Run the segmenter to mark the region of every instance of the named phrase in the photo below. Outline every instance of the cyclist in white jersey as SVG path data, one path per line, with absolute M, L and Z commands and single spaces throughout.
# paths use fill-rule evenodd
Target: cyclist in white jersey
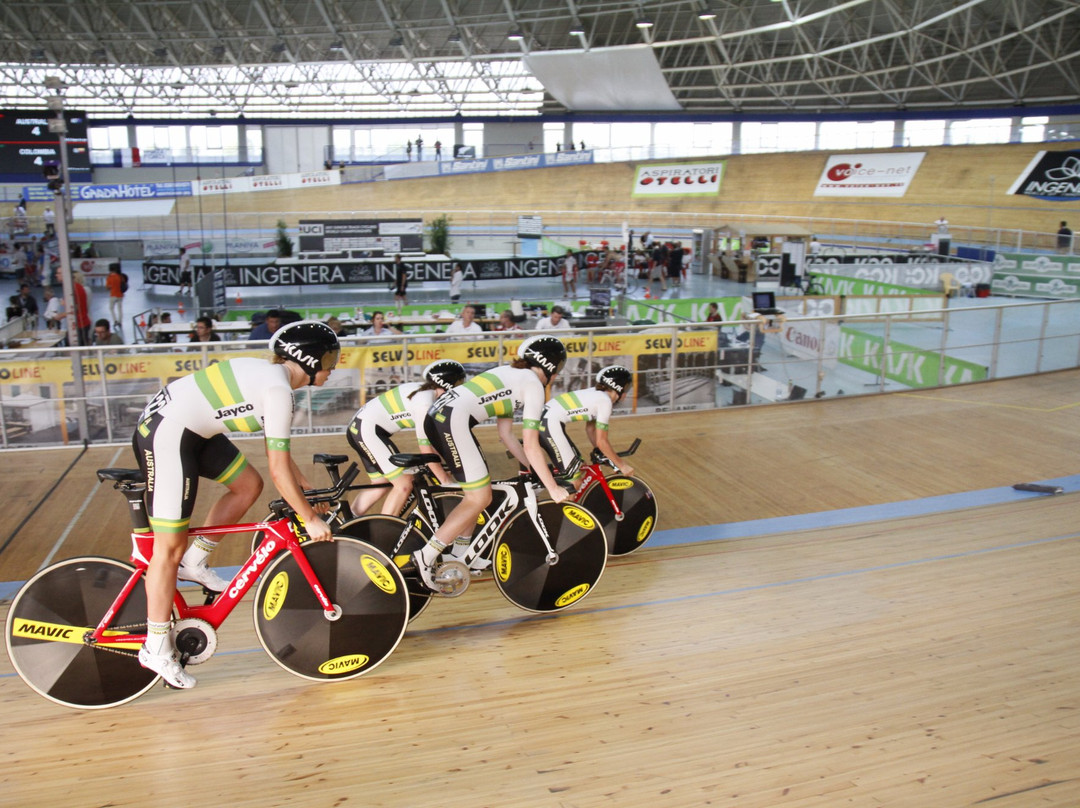
M 201 583 L 208 589 L 221 592 L 227 584 L 206 563 L 217 543 L 200 535 L 186 552 L 188 532 L 200 476 L 222 483 L 229 489 L 210 509 L 205 522 L 210 525 L 237 523 L 262 492 L 263 480 L 225 433 L 263 431 L 270 473 L 276 488 L 306 525 L 309 537 L 314 541 L 330 540 L 330 529 L 304 497 L 304 488 L 311 488 L 290 455 L 290 438 L 293 410 L 293 391 L 307 385 L 322 386 L 338 361 L 340 347 L 335 333 L 322 322 L 304 321 L 288 324 L 273 335 L 269 346 L 275 355 L 272 362 L 256 358 L 238 358 L 216 363 L 167 385 L 146 405 L 131 442 L 147 481 L 146 504 L 155 547 L 145 577 L 148 614 L 146 642 L 138 654 L 139 662 L 179 689 L 193 687 L 197 681 L 182 668 L 169 633 L 176 577 Z
M 629 389 L 632 378 L 632 372 L 623 366 L 613 365 L 602 369 L 596 374 L 596 387 L 561 394 L 552 399 L 545 407 L 540 428 L 540 442 L 555 468 L 555 474 L 578 475 L 582 460 L 579 451 L 567 434 L 566 425 L 573 421 L 584 421 L 586 434 L 591 444 L 597 448 L 625 475 L 633 475 L 633 468 L 612 449 L 609 437 L 609 425 L 613 408 Z
M 398 516 L 404 507 L 412 490 L 412 476 L 390 461 L 390 456 L 398 451 L 390 437 L 403 429 L 414 429 L 421 452 L 428 450 L 431 444 L 424 430 L 425 417 L 437 396 L 464 382 L 466 374 L 464 367 L 454 360 L 439 360 L 428 365 L 423 372 L 423 382 L 411 382 L 400 385 L 367 402 L 356 413 L 346 430 L 347 440 L 360 457 L 364 467 L 373 483 L 388 482 L 393 486 L 383 505 L 382 513 Z M 353 515 L 360 516 L 385 493 L 383 488 L 361 489 L 352 503 Z M 441 464 L 432 462 L 429 467 L 441 483 L 450 483 L 451 479 Z
M 437 590 L 433 577 L 433 568 L 440 554 L 453 545 L 457 537 L 470 537 L 478 516 L 492 500 L 491 480 L 486 461 L 472 430 L 476 424 L 496 418 L 499 438 L 519 462 L 532 468 L 555 502 L 564 501 L 569 493 L 557 484 L 548 467 L 538 436 L 539 423 L 546 397 L 546 387 L 566 362 L 566 349 L 556 337 L 538 335 L 521 342 L 514 363 L 484 372 L 439 398 L 428 413 L 425 429 L 433 447 L 442 457 L 454 479 L 460 483 L 464 495 L 424 547 L 413 554 L 413 559 L 426 585 Z M 523 420 L 523 445 L 513 435 L 513 414 L 520 406 Z

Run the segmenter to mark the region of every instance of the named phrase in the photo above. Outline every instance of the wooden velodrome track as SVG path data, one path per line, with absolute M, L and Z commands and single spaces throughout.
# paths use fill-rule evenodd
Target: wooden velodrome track
M 190 693 L 156 689 L 130 705 L 101 712 L 68 711 L 36 696 L 0 661 L 3 738 L 0 805 L 142 806 L 205 802 L 218 805 L 667 806 L 992 806 L 996 808 L 1080 805 L 1080 498 L 1074 478 L 1060 497 L 1011 493 L 1011 483 L 1076 476 L 1080 463 L 1080 371 L 948 389 L 767 407 L 620 419 L 613 426 L 615 444 L 644 439 L 634 465 L 658 492 L 661 530 L 686 529 L 611 565 L 594 593 L 577 608 L 550 619 L 517 611 L 484 580 L 458 600 L 436 602 L 416 621 L 395 653 L 370 676 L 330 686 L 290 677 L 262 653 L 243 608 L 223 627 L 218 657 L 197 669 L 200 685 Z M 24 579 L 46 558 L 89 553 L 127 557 L 126 520 L 119 495 L 94 481 L 95 467 L 130 463 L 126 447 L 90 449 L 0 554 L 0 581 Z M 6 454 L 0 475 L 6 495 L 0 537 L 4 541 L 77 456 L 74 450 Z M 297 439 L 296 456 L 345 447 L 341 438 Z M 854 513 L 850 524 L 824 525 L 812 513 L 901 503 Z M 741 523 L 768 517 L 793 517 L 772 533 Z M 237 545 L 219 550 L 218 565 L 238 564 L 244 554 Z M 264 469 L 257 443 L 247 453 Z

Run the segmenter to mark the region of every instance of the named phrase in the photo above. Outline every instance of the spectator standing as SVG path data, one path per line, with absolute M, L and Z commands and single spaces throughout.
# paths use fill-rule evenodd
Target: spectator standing
M 180 251 L 179 266 L 179 285 L 178 295 L 182 296 L 186 290 L 191 288 L 192 280 L 192 274 L 191 257 L 186 247 L 182 247 Z
M 408 283 L 407 268 L 403 263 L 400 254 L 396 254 L 394 260 L 394 294 L 395 304 L 400 314 L 402 307 L 408 303 L 407 296 L 407 287 Z
M 411 140 L 409 140 L 406 145 L 406 149 L 407 161 L 411 161 L 412 157 L 412 153 L 413 145 Z
M 442 145 L 440 140 L 436 140 L 434 144 L 435 156 L 435 161 L 442 161 Z
M 65 315 L 63 303 L 62 299 L 54 294 L 50 286 L 45 286 L 43 290 L 43 298 L 45 302 L 45 306 L 44 317 L 46 328 L 51 329 L 61 329 Z
M 422 136 L 418 135 L 415 142 L 417 155 L 417 161 L 422 161 L 422 149 L 423 143 Z
M 89 303 L 87 291 L 84 284 L 86 276 L 80 271 L 76 271 L 72 273 L 72 286 L 75 311 L 75 322 L 79 345 L 86 346 L 91 345 L 91 320 L 89 314 Z
M 110 267 L 106 280 L 109 296 L 109 310 L 113 326 L 122 332 L 123 315 L 124 279 L 119 265 L 113 263 Z
M 44 235 L 47 237 L 52 237 L 55 233 L 55 213 L 51 207 L 47 206 L 43 209 Z
M 571 249 L 567 249 L 566 253 L 563 260 L 562 277 L 563 291 L 564 296 L 571 296 L 576 297 L 577 261 Z
M 450 299 L 452 303 L 457 303 L 461 295 L 461 288 L 463 280 L 463 270 L 459 262 L 455 262 L 453 265 L 450 282 Z
M 1059 230 L 1057 232 L 1057 249 L 1059 253 L 1066 254 L 1071 252 L 1073 232 L 1068 226 L 1066 221 L 1061 221 Z

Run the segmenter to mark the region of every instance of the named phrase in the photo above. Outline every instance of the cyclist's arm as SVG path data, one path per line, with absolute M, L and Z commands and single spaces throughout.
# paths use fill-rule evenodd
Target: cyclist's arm
M 271 478 L 277 490 L 305 524 L 309 537 L 317 542 L 331 539 L 331 532 L 329 526 L 319 518 L 315 510 L 304 496 L 299 470 L 292 458 L 286 442 L 283 448 L 272 447 L 268 440 L 267 449 L 267 457 Z
M 590 422 L 595 433 L 595 439 L 593 443 L 616 468 L 624 475 L 629 476 L 633 474 L 634 469 L 621 458 L 618 455 L 612 447 L 609 438 L 607 428 L 596 428 L 594 422 Z M 590 439 L 594 438 L 590 433 Z
M 553 502 L 562 502 L 570 495 L 566 490 L 557 484 L 548 465 L 547 456 L 539 442 L 539 430 L 534 427 L 526 426 L 523 430 L 524 453 L 533 471 L 547 490 Z
M 497 428 L 499 437 L 511 454 L 524 466 L 532 466 L 520 442 L 513 433 L 513 421 L 512 417 L 501 417 L 497 419 Z

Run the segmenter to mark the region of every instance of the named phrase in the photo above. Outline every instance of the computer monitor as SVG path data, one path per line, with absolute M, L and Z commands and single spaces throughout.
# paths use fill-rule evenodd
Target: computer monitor
M 754 311 L 758 311 L 766 309 L 771 309 L 775 308 L 775 292 L 771 291 L 756 291 L 752 293 L 752 302 Z
M 590 287 L 590 293 L 589 308 L 608 309 L 611 303 L 611 291 L 610 287 Z

